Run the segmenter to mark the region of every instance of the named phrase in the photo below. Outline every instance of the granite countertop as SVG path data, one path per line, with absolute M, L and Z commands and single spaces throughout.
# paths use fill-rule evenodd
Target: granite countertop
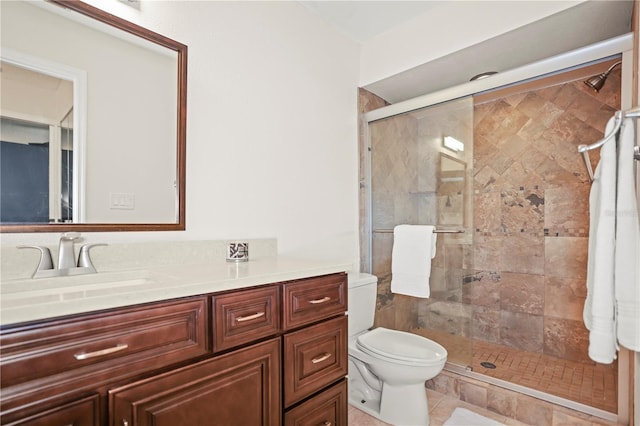
M 0 325 L 7 325 L 139 304 L 205 294 L 340 272 L 347 272 L 351 265 L 344 263 L 277 257 L 252 258 L 249 262 L 232 263 L 221 261 L 202 264 L 192 264 L 163 266 L 145 269 L 118 271 L 66 277 L 5 281 L 0 286 Z

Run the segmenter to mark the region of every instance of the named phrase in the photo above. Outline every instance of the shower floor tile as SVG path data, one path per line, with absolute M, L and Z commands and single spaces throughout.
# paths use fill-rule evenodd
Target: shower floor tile
M 554 357 L 537 353 L 533 353 L 490 343 L 423 329 L 417 329 L 412 332 L 434 339 L 449 351 L 448 361 L 462 365 L 471 365 L 475 372 L 541 391 L 613 413 L 617 412 L 617 361 L 610 365 L 569 361 Z M 489 362 L 495 365 L 495 369 L 483 367 L 480 362 Z M 468 357 L 472 352 L 472 360 Z

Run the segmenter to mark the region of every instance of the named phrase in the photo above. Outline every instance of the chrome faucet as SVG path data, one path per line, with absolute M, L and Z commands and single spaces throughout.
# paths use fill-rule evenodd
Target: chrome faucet
M 64 233 L 60 238 L 59 244 L 58 259 L 58 270 L 73 268 L 77 266 L 76 261 L 75 255 L 74 244 L 75 240 L 80 239 L 80 233 Z
M 107 244 L 88 244 L 81 247 L 79 255 L 76 262 L 75 249 L 75 242 L 81 240 L 80 233 L 63 233 L 59 241 L 58 262 L 57 268 L 54 268 L 52 257 L 49 248 L 40 246 L 24 245 L 17 248 L 32 248 L 40 251 L 40 260 L 32 278 L 37 278 L 54 277 L 95 273 L 97 272 L 91 261 L 90 254 L 90 248 L 97 246 L 104 246 Z

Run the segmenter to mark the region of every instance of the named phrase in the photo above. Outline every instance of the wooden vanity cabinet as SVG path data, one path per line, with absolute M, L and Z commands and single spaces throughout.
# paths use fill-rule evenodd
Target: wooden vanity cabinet
M 347 276 L 341 273 L 318 277 L 142 305 L 0 328 L 0 384 L 0 425 L 90 426 L 179 425 L 307 425 L 315 424 L 346 425 L 347 323 Z
M 6 327 L 0 329 L 0 386 L 0 424 L 16 424 L 85 425 L 102 424 L 106 416 L 106 389 L 142 377 L 147 373 L 203 356 L 210 352 L 207 318 L 207 299 L 203 297 L 189 298 L 136 306 Z

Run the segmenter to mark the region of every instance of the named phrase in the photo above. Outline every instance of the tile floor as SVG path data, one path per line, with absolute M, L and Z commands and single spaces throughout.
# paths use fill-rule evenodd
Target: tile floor
M 617 362 L 610 365 L 566 361 L 558 358 L 540 354 L 527 352 L 479 341 L 474 341 L 472 366 L 474 372 L 483 374 L 504 380 L 578 402 L 613 413 L 617 412 Z M 496 365 L 495 369 L 485 368 L 479 364 L 483 361 L 488 361 Z
M 617 412 L 617 361 L 610 365 L 567 361 L 555 357 L 515 349 L 478 340 L 473 340 L 425 329 L 416 329 L 412 331 L 439 342 L 449 351 L 448 361 L 461 365 L 471 365 L 476 372 L 538 390 L 613 413 Z M 496 365 L 495 369 L 484 368 L 479 364 L 485 360 Z M 468 357 L 471 352 L 474 358 Z
M 613 426 L 616 424 L 581 414 L 559 407 L 553 411 L 552 423 L 548 425 L 540 425 L 525 423 L 512 419 L 506 417 L 485 409 L 483 409 L 455 398 L 446 396 L 437 392 L 430 390 L 426 390 L 426 395 L 429 402 L 430 426 L 441 426 L 449 418 L 456 407 L 465 408 L 484 416 L 502 423 L 508 426 L 520 426 L 524 425 L 545 426 Z M 387 424 L 349 405 L 348 418 L 349 425 L 354 426 L 385 426 Z

